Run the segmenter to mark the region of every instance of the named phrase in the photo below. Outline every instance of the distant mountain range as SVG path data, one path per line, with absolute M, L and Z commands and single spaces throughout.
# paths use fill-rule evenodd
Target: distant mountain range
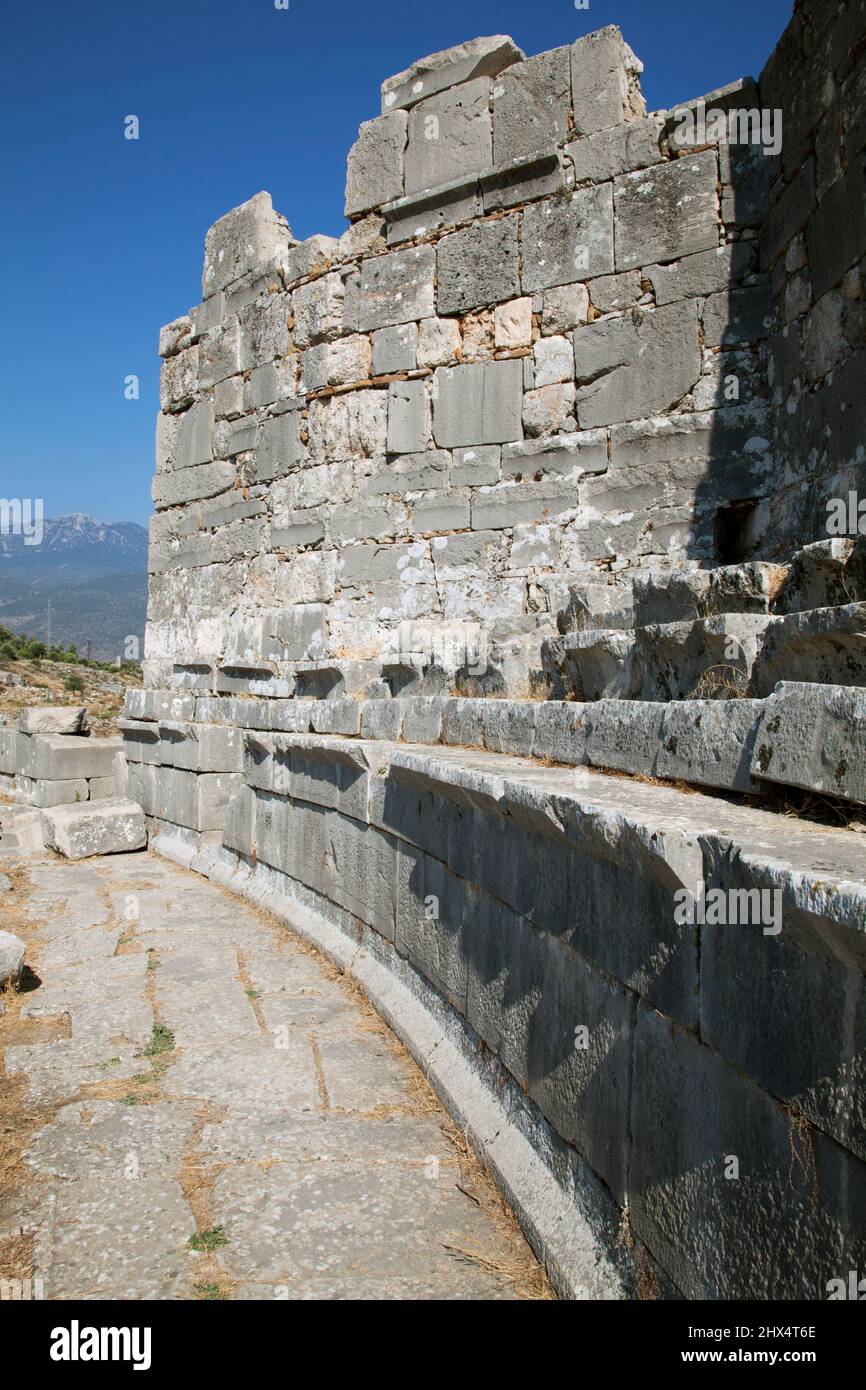
M 147 579 L 147 529 L 135 523 L 105 523 L 78 513 L 44 521 L 42 543 L 28 546 L 22 536 L 0 534 L 0 625 L 61 645 L 73 644 L 82 655 L 90 643 L 90 655 L 106 661 L 123 654 L 127 636 L 137 636 L 142 652 L 146 611 Z

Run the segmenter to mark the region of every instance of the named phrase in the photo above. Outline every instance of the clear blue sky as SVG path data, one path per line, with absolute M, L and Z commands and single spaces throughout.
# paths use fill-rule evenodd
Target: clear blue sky
M 46 516 L 82 511 L 108 521 L 147 520 L 155 414 L 158 407 L 157 328 L 198 301 L 204 232 L 219 215 L 264 188 L 299 236 L 341 233 L 345 157 L 360 122 L 379 113 L 379 82 L 424 54 L 481 34 L 508 33 L 531 55 L 616 22 L 645 65 L 643 88 L 651 110 L 666 107 L 760 69 L 790 16 L 792 0 L 733 0 L 690 7 L 677 0 L 591 0 L 587 11 L 570 0 L 376 0 L 291 0 L 288 11 L 276 10 L 272 0 L 41 1 L 7 7 L 2 27 L 6 56 L 0 88 L 6 205 L 0 226 L 5 314 L 0 343 L 3 407 L 1 496 L 44 497 Z M 132 372 L 141 378 L 140 400 L 124 400 L 123 379 Z M 140 140 L 123 139 L 123 119 L 130 113 L 140 118 Z

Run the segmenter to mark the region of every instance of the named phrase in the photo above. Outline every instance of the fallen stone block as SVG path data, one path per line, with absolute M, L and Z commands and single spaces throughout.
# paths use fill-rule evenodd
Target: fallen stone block
M 763 714 L 758 727 L 751 760 L 751 775 L 765 781 L 807 789 L 866 803 L 866 689 L 804 682 L 781 682 L 763 705 Z
M 0 931 L 0 986 L 5 985 L 8 981 L 17 979 L 21 972 L 25 953 L 25 945 L 20 939 L 11 933 L 4 931 Z
M 42 707 L 29 707 L 22 710 L 19 716 L 18 727 L 21 732 L 29 734 L 86 735 L 88 731 L 87 713 L 85 706 L 44 706 Z
M 109 800 L 80 806 L 61 806 L 42 812 L 41 823 L 45 846 L 72 860 L 93 856 L 138 850 L 144 848 L 147 842 L 144 813 L 140 805 L 126 800 Z

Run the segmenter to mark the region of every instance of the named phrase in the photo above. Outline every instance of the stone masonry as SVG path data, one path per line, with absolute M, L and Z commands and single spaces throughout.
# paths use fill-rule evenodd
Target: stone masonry
M 529 58 L 501 34 L 432 55 L 383 83 L 381 113 L 364 122 L 347 160 L 345 233 L 299 241 L 260 192 L 207 232 L 201 303 L 164 328 L 144 690 L 127 692 L 121 793 L 142 807 L 156 851 L 279 914 L 353 976 L 409 1048 L 507 1196 L 559 1294 L 573 1297 L 614 1260 L 613 1297 L 650 1285 L 658 1297 L 823 1299 L 829 1281 L 866 1265 L 866 1174 L 863 809 L 866 799 L 866 521 L 863 401 L 865 0 L 801 0 L 765 72 L 663 112 L 646 112 L 639 61 L 615 27 Z M 845 500 L 847 527 L 828 526 L 834 500 Z

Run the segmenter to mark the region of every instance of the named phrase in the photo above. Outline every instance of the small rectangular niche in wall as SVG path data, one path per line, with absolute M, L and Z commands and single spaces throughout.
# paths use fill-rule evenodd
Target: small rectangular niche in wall
M 716 551 L 718 562 L 723 565 L 740 563 L 752 557 L 755 552 L 758 499 L 743 499 L 728 503 L 716 512 L 714 527 Z

